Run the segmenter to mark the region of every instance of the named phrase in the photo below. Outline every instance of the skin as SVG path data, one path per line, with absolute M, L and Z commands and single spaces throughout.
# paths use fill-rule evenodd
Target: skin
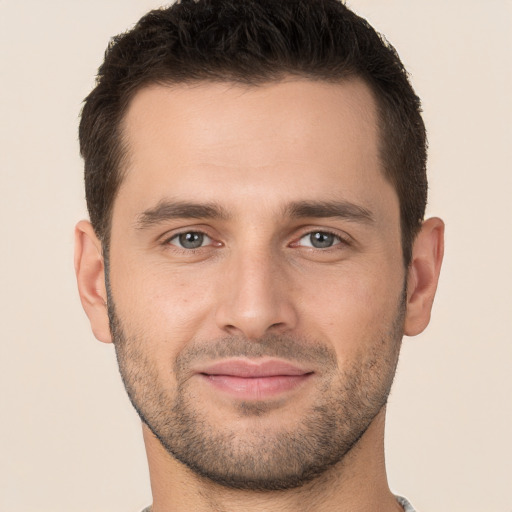
M 122 126 L 129 148 L 126 173 L 114 203 L 110 247 L 110 298 L 105 283 L 105 265 L 101 245 L 88 221 L 77 224 L 75 264 L 81 299 L 96 338 L 104 342 L 113 342 L 108 316 L 107 299 L 124 335 L 114 337 L 124 380 L 133 382 L 132 396 L 151 388 L 140 383 L 151 368 L 151 383 L 172 401 L 181 382 L 196 414 L 205 421 L 212 432 L 237 432 L 233 446 L 247 438 L 262 452 L 254 432 L 264 432 L 268 437 L 292 430 L 306 421 L 315 402 L 334 400 L 333 390 L 342 390 L 355 381 L 356 369 L 367 368 L 363 391 L 375 395 L 389 391 L 403 334 L 416 335 L 428 325 L 443 253 L 443 222 L 437 218 L 426 220 L 415 242 L 409 269 L 403 266 L 398 198 L 391 184 L 384 177 L 378 153 L 378 132 L 374 99 L 368 88 L 358 79 L 336 84 L 293 79 L 256 87 L 207 83 L 169 87 L 151 86 L 136 93 Z M 402 510 L 390 492 L 386 477 L 383 448 L 385 405 L 368 407 L 372 414 L 355 445 L 335 464 L 310 481 L 296 488 L 266 492 L 230 488 L 198 475 L 169 454 L 149 428 L 143 425 L 154 499 L 153 512 L 196 510 L 384 511 Z M 198 345 L 206 352 L 236 338 L 255 360 L 254 344 L 281 338 L 323 347 L 335 358 L 331 374 L 306 357 L 313 376 L 305 384 L 274 397 L 251 401 L 245 410 L 242 401 L 200 381 L 191 371 L 195 358 L 181 377 L 172 363 Z M 169 216 L 172 206 L 183 202 L 221 207 L 223 215 Z M 311 210 L 299 216 L 290 204 L 344 205 L 343 215 L 334 216 Z M 178 233 L 201 232 L 207 235 L 203 246 L 193 251 L 179 247 Z M 333 233 L 332 247 L 312 248 L 311 232 Z

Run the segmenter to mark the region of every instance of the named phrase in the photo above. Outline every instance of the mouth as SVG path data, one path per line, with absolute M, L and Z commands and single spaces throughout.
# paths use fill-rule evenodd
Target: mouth
M 255 361 L 239 359 L 222 361 L 202 369 L 196 373 L 210 386 L 216 390 L 242 400 L 263 400 L 298 389 L 311 378 L 314 372 L 300 367 L 285 361 L 273 360 Z

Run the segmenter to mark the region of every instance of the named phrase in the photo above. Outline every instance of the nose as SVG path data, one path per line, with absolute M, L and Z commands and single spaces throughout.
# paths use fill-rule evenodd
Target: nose
M 269 332 L 278 333 L 286 332 L 295 328 L 298 320 L 296 308 L 292 298 L 292 284 L 278 264 L 277 258 L 268 252 L 261 252 L 257 254 L 241 254 L 227 263 L 227 271 L 222 280 L 222 299 L 216 311 L 216 321 L 219 328 L 231 335 L 243 335 L 250 339 L 257 339 Z

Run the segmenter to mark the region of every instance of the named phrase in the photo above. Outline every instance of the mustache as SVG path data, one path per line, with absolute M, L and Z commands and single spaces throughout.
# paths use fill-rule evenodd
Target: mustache
M 219 338 L 212 340 L 194 340 L 181 351 L 175 360 L 174 369 L 177 374 L 187 371 L 192 365 L 213 362 L 221 359 L 234 358 L 261 358 L 265 357 L 282 359 L 301 364 L 307 364 L 316 368 L 337 370 L 338 362 L 334 349 L 318 342 L 304 337 L 287 335 L 269 334 L 257 339 L 249 339 L 243 336 L 231 336 Z

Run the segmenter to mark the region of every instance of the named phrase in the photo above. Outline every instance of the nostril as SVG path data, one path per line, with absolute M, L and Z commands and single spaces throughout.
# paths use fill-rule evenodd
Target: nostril
M 229 324 L 224 327 L 225 331 L 229 333 L 230 334 L 235 334 L 240 331 L 239 330 L 236 326 Z

